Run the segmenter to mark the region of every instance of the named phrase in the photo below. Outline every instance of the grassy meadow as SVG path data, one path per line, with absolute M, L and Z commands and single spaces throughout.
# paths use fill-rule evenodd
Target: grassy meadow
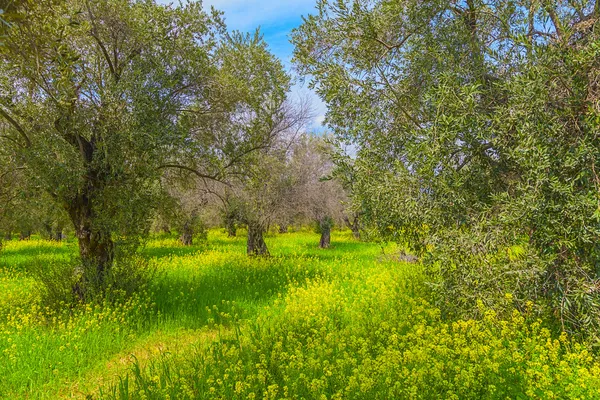
M 65 264 L 78 252 L 74 241 L 60 243 L 37 240 L 7 242 L 0 256 L 0 399 L 96 398 L 101 399 L 339 399 L 442 398 L 600 398 L 600 364 L 593 351 L 563 335 L 557 336 L 530 315 L 516 312 L 503 318 L 482 307 L 480 320 L 445 321 L 430 300 L 427 285 L 419 264 L 399 261 L 396 248 L 354 241 L 350 232 L 333 231 L 332 249 L 318 249 L 318 235 L 309 231 L 267 236 L 272 258 L 250 258 L 245 255 L 245 237 L 229 238 L 220 230 L 212 230 L 205 243 L 185 248 L 174 237 L 154 237 L 139 251 L 155 271 L 150 283 L 135 296 L 115 296 L 87 305 L 48 307 L 42 301 L 42 290 L 34 272 L 45 266 Z

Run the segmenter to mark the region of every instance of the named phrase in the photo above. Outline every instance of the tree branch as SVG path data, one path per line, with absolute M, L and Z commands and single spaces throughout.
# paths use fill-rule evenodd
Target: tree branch
M 564 36 L 564 31 L 562 25 L 554 8 L 553 8 L 547 4 L 544 7 L 550 18 L 554 26 L 557 35 L 559 39 L 559 40 L 563 40 Z
M 202 173 L 199 171 L 193 168 L 187 166 L 176 164 L 163 164 L 159 166 L 158 165 L 157 169 L 162 169 L 171 168 L 184 170 L 192 173 L 201 178 L 208 179 L 219 182 L 223 183 L 221 179 L 223 179 L 217 175 L 209 175 Z
M 414 124 L 417 128 L 422 129 L 422 127 L 418 121 L 402 106 L 402 100 L 400 96 L 396 91 L 387 78 L 384 72 L 382 71 L 380 66 L 375 67 L 379 70 L 380 75 L 391 92 L 393 93 L 397 100 L 397 105 L 400 109 L 403 114 Z
M 92 29 L 90 33 L 97 43 L 102 51 L 103 55 L 109 66 L 111 73 L 116 81 L 119 81 L 119 76 L 114 66 L 110 56 L 106 48 L 100 39 L 98 35 L 97 27 L 90 7 L 89 0 L 87 0 L 86 5 L 88 12 L 91 24 L 92 24 Z
M 21 146 L 26 148 L 31 147 L 32 143 L 30 139 L 20 124 L 15 120 L 1 107 L 0 108 L 0 115 L 1 115 L 6 119 L 8 123 L 12 125 L 23 138 L 25 140 L 26 144 L 25 146 L 21 145 Z

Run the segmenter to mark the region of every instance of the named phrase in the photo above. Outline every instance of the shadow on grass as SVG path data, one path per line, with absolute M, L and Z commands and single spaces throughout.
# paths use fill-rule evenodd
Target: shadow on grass
M 268 259 L 239 259 L 217 265 L 212 265 L 198 273 L 191 273 L 184 271 L 178 271 L 163 273 L 156 278 L 151 286 L 152 300 L 156 305 L 160 321 L 158 323 L 172 323 L 180 327 L 195 329 L 208 325 L 212 322 L 225 323 L 237 313 L 237 318 L 247 318 L 255 314 L 258 309 L 280 293 L 284 293 L 290 283 L 298 283 L 322 274 L 318 268 L 299 268 L 281 256 Z
M 183 247 L 179 246 L 167 247 L 149 247 L 143 248 L 139 251 L 145 257 L 152 258 L 177 257 L 181 257 L 185 256 L 192 255 L 206 251 L 208 247 L 206 244 L 200 244 L 198 245 L 189 246 Z
M 61 245 L 50 242 L 46 244 L 43 242 L 35 242 L 35 244 L 26 241 L 22 242 L 12 242 L 0 251 L 0 267 L 3 267 L 13 272 L 28 272 L 33 265 L 41 263 L 59 260 L 68 260 L 77 255 L 77 249 L 76 244 L 69 242 L 65 242 Z

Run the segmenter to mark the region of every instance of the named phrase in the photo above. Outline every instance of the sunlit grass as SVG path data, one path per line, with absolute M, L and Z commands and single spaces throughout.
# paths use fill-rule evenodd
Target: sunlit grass
M 149 240 L 140 251 L 157 270 L 151 283 L 135 296 L 56 310 L 44 307 L 30 269 L 41 262 L 66 262 L 76 253 L 76 243 L 9 242 L 0 262 L 0 398 L 28 398 L 43 399 L 96 397 L 126 399 L 209 398 L 213 399 L 282 398 L 329 399 L 445 398 L 597 398 L 600 394 L 600 367 L 595 356 L 584 346 L 553 335 L 531 315 L 515 312 L 510 318 L 500 317 L 481 306 L 482 320 L 444 321 L 438 309 L 428 302 L 428 291 L 419 265 L 396 261 L 398 257 L 382 257 L 381 246 L 353 241 L 350 232 L 334 232 L 331 250 L 318 249 L 318 236 L 310 231 L 266 236 L 272 258 L 247 258 L 244 237 L 230 238 L 220 231 L 211 231 L 207 241 L 185 248 L 173 237 L 160 236 Z M 397 250 L 389 245 L 386 254 Z
M 157 273 L 150 285 L 141 293 L 127 300 L 76 307 L 64 307 L 61 311 L 45 308 L 40 302 L 39 290 L 30 272 L 35 264 L 68 261 L 77 253 L 76 242 L 55 243 L 37 240 L 8 242 L 0 256 L 0 372 L 0 398 L 32 397 L 37 398 L 54 398 L 66 382 L 82 379 L 91 370 L 98 370 L 114 356 L 135 348 L 137 342 L 146 340 L 156 332 L 203 329 L 223 323 L 220 314 L 236 311 L 241 317 L 250 318 L 263 306 L 288 288 L 315 277 L 332 273 L 341 262 L 331 263 L 335 258 L 356 257 L 347 253 L 350 237 L 342 232 L 333 237 L 340 247 L 325 251 L 318 249 L 318 236 L 308 232 L 284 235 L 273 235 L 266 238 L 274 257 L 253 259 L 245 256 L 245 241 L 243 237 L 229 238 L 219 231 L 211 231 L 208 241 L 191 247 L 183 247 L 175 237 L 163 237 L 149 240 L 141 250 L 156 268 Z M 366 253 L 372 252 L 371 245 L 355 244 Z

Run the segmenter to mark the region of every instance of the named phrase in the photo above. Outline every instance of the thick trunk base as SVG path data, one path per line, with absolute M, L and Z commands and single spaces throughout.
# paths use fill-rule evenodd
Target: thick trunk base
M 332 223 L 331 218 L 325 217 L 319 221 L 320 228 L 321 234 L 320 242 L 319 246 L 322 248 L 328 248 L 330 247 L 331 237 L 331 229 Z
M 263 237 L 264 229 L 258 226 L 248 225 L 247 254 L 250 256 L 269 256 L 269 252 L 266 244 Z
M 330 230 L 324 231 L 326 230 L 322 231 L 320 241 L 320 245 L 318 245 L 322 248 L 329 248 L 331 239 L 330 238 Z
M 226 227 L 227 233 L 230 238 L 238 236 L 237 235 L 237 228 L 235 223 L 233 221 L 232 223 L 228 223 Z
M 93 209 L 89 200 L 86 196 L 81 196 L 72 203 L 67 204 L 66 208 L 74 227 L 76 237 L 78 241 L 81 265 L 77 267 L 75 272 L 79 277 L 79 279 L 73 288 L 73 292 L 80 300 L 84 301 L 90 292 L 97 292 L 105 287 L 106 277 L 109 273 L 113 264 L 114 258 L 114 244 L 110 231 L 96 226 Z
M 81 266 L 78 267 L 75 273 L 80 276 L 73 288 L 73 293 L 77 296 L 80 301 L 85 301 L 88 297 L 90 293 L 98 293 L 105 287 L 106 278 L 110 271 L 114 260 L 114 245 L 109 232 L 93 232 L 85 229 L 76 231 L 76 235 L 78 239 L 81 261 Z
M 194 234 L 193 230 L 190 225 L 186 223 L 183 228 L 182 234 L 181 237 L 181 241 L 184 246 L 192 246 L 193 244 L 193 234 Z

